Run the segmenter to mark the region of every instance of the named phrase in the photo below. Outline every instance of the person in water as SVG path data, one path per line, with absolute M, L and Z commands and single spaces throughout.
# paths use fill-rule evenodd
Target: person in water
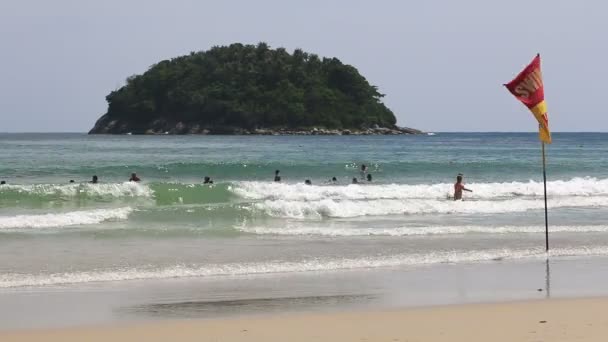
M 310 179 L 306 179 L 304 183 L 307 185 L 312 185 L 312 183 Z
M 74 180 L 70 180 L 69 183 L 74 183 L 75 181 Z
M 368 170 L 367 166 L 364 164 L 361 165 L 360 174 L 362 179 L 365 179 L 366 177 L 366 173 L 367 175 Z
M 331 182 L 333 184 L 337 184 L 338 182 L 336 177 L 332 177 Z
M 456 182 L 454 185 L 454 200 L 461 200 L 463 191 L 472 192 L 472 190 L 465 188 L 463 181 L 463 175 L 458 173 Z
M 6 185 L 6 181 L 0 181 L 0 185 Z
M 275 170 L 275 174 L 274 181 L 277 182 L 281 182 L 280 170 Z
M 353 177 L 352 182 L 352 184 L 358 184 L 358 181 L 356 177 Z
M 367 180 L 368 182 L 372 182 L 372 175 L 371 174 L 367 174 Z
M 204 184 L 213 184 L 213 182 L 209 176 L 205 176 L 204 179 L 203 185 Z
M 98 177 L 99 176 L 95 175 L 91 177 L 93 178 L 92 179 L 90 183 L 95 184 L 99 183 L 98 182 Z
M 132 182 L 139 182 L 140 180 L 140 178 L 135 174 L 137 173 L 132 173 L 130 178 L 129 181 Z

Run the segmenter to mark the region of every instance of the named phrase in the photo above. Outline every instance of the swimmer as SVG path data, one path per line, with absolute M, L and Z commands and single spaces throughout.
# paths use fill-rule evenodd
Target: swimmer
M 136 174 L 137 173 L 132 173 L 130 178 L 129 181 L 132 182 L 139 182 L 140 180 L 139 176 L 138 178 Z
M 463 181 L 463 176 L 462 174 L 458 174 L 456 183 L 454 185 L 454 200 L 461 200 L 462 198 L 462 193 L 463 191 L 472 192 L 472 190 L 465 188 Z

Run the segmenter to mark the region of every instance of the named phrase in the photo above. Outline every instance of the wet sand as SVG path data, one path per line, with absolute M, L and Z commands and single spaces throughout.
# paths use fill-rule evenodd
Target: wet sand
M 319 272 L 232 277 L 220 277 L 97 283 L 31 288 L 0 289 L 0 331 L 51 329 L 142 324 L 167 320 L 171 321 L 268 317 L 287 314 L 313 314 L 397 310 L 422 307 L 551 299 L 565 299 L 575 297 L 608 297 L 605 285 L 608 280 L 608 258 L 566 258 L 551 261 L 549 270 L 544 259 L 531 262 L 494 262 L 470 264 L 447 264 L 424 267 L 335 272 Z
M 38 341 L 168 341 L 258 341 L 262 342 L 303 341 L 432 341 L 494 341 L 498 342 L 527 341 L 605 341 L 608 334 L 608 318 L 604 315 L 608 305 L 608 298 L 587 298 L 531 301 L 488 304 L 471 304 L 435 307 L 402 309 L 386 311 L 358 311 L 331 313 L 275 315 L 266 317 L 209 320 L 171 321 L 120 326 L 15 332 L 0 333 L 0 340 L 25 342 Z

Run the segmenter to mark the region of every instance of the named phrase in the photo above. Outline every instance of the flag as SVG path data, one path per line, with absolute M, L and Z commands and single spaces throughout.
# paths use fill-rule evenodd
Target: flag
M 526 68 L 518 74 L 516 78 L 504 86 L 520 101 L 532 112 L 539 124 L 539 137 L 542 142 L 551 144 L 551 134 L 549 129 L 547 109 L 546 103 L 544 99 L 544 90 L 541 69 L 540 57 L 539 53 Z

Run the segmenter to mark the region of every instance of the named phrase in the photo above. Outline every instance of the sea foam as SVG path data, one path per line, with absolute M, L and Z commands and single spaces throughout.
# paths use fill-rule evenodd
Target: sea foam
M 288 225 L 282 228 L 274 227 L 249 227 L 244 225 L 235 229 L 247 233 L 259 235 L 311 236 L 343 237 L 360 236 L 396 236 L 448 235 L 461 234 L 524 234 L 545 233 L 545 226 L 427 226 L 421 227 L 365 228 L 327 227 L 304 225 Z M 551 233 L 575 233 L 608 232 L 608 226 L 599 225 L 595 226 L 557 226 L 551 225 Z
M 268 200 L 254 203 L 253 207 L 257 210 L 272 217 L 291 218 L 343 218 L 363 216 L 373 216 L 431 214 L 488 214 L 522 212 L 544 208 L 544 202 L 540 199 L 528 199 L 519 198 L 506 200 L 453 201 L 444 199 L 440 200 L 420 199 L 401 199 L 355 200 L 339 200 L 329 199 L 310 201 Z M 573 207 L 608 207 L 608 196 L 601 197 L 559 197 L 550 199 L 548 203 L 549 208 Z
M 187 266 L 179 265 L 162 268 L 141 268 L 113 269 L 97 271 L 44 274 L 24 274 L 8 273 L 0 274 L 0 288 L 41 286 L 97 282 L 194 277 L 209 277 L 304 272 L 332 271 L 354 269 L 368 269 L 405 266 L 411 266 L 444 263 L 471 263 L 510 259 L 541 259 L 547 256 L 543 248 L 512 250 L 508 249 L 480 250 L 467 251 L 459 250 L 427 253 L 423 254 L 400 254 L 381 256 L 372 256 L 355 258 L 309 259 L 298 261 L 273 261 L 253 263 L 215 264 L 199 266 Z M 564 248 L 551 250 L 549 255 L 555 257 L 573 256 L 608 255 L 608 247 L 603 246 L 590 248 Z
M 4 185 L 0 190 L 0 194 L 6 197 L 15 196 L 50 197 L 68 198 L 73 197 L 109 198 L 132 197 L 152 197 L 154 192 L 146 185 L 133 182 L 125 182 L 123 183 L 110 183 L 96 184 L 84 183 L 80 184 L 76 183 L 68 184 L 45 184 L 23 185 Z
M 378 184 L 309 186 L 302 184 L 293 184 L 262 182 L 237 182 L 232 190 L 238 195 L 246 199 L 300 201 L 319 201 L 327 199 L 338 200 L 367 200 L 390 199 L 444 199 L 453 193 L 453 184 L 445 183 L 412 185 L 402 184 Z M 543 186 L 542 182 L 529 181 L 530 182 L 480 183 L 466 184 L 475 191 L 466 196 L 478 200 L 526 197 L 543 197 Z M 608 196 L 608 179 L 589 178 L 575 178 L 564 181 L 560 180 L 548 182 L 548 195 L 552 197 L 561 196 Z
M 33 215 L 0 216 L 0 229 L 46 228 L 80 225 L 84 225 L 97 224 L 105 221 L 114 220 L 123 220 L 128 218 L 133 209 L 129 207 L 122 207 L 124 208 L 86 210 L 61 213 L 54 213 Z

